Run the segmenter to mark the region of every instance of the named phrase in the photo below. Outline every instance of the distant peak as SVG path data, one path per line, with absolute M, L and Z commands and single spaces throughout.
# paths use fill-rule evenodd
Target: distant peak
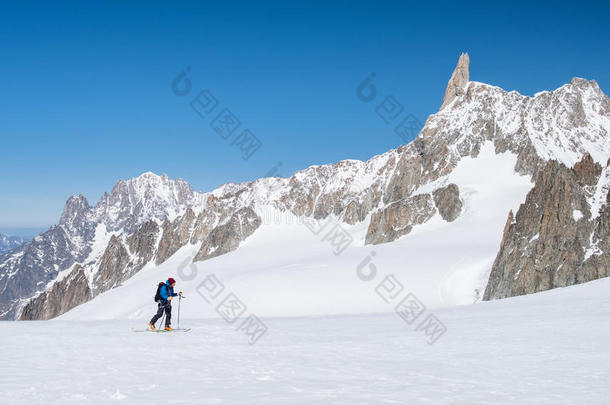
M 65 207 L 70 209 L 83 210 L 90 208 L 87 198 L 81 194 L 77 195 L 74 195 L 70 196 L 66 202 Z
M 468 53 L 462 53 L 459 58 L 458 62 L 449 80 L 441 107 L 441 110 L 457 96 L 463 94 L 464 88 L 469 80 L 469 64 L 470 62 Z
M 598 84 L 595 80 L 591 80 L 584 78 L 577 77 L 573 77 L 570 82 L 570 84 L 576 87 L 582 88 L 585 87 L 591 87 L 595 89 L 599 89 L 599 85 Z
M 64 209 L 60 218 L 60 224 L 67 224 L 72 222 L 75 218 L 80 216 L 87 211 L 90 207 L 88 202 L 86 198 L 82 195 L 74 195 L 69 197 L 65 204 Z
M 143 173 L 138 176 L 127 179 L 121 179 L 116 182 L 115 187 L 123 187 L 131 185 L 149 184 L 152 183 L 154 184 L 167 182 L 170 180 L 174 182 L 164 173 L 161 175 L 149 171 Z
M 150 171 L 148 171 L 143 173 L 139 176 L 134 178 L 134 179 L 151 178 L 156 178 L 167 177 L 166 173 L 161 176 L 158 175 Z
M 168 175 L 165 172 L 160 175 L 150 171 L 148 171 L 143 173 L 139 176 L 132 179 L 130 180 L 149 179 L 159 180 L 158 179 L 165 181 L 171 180 L 174 181 L 178 181 L 181 179 L 170 179 Z

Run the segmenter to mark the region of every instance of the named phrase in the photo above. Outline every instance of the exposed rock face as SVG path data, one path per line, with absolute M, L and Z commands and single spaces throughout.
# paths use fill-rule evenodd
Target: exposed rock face
M 441 110 L 457 96 L 464 94 L 464 89 L 469 79 L 469 65 L 470 61 L 467 53 L 462 53 L 448 83 L 444 96 L 442 104 L 440 108 Z
M 510 213 L 504 232 L 500 250 L 495 260 L 484 296 L 486 300 L 525 294 L 576 284 L 607 276 L 610 268 L 609 254 L 610 240 L 608 232 L 610 220 L 608 205 L 608 168 L 600 178 L 602 168 L 587 155 L 572 169 L 552 160 L 539 172 L 533 189 L 528 193 L 525 203 L 521 205 L 515 217 Z M 590 211 L 590 202 L 594 205 L 605 203 L 600 213 Z M 603 198 L 602 202 L 588 201 L 588 197 L 594 198 L 595 194 Z
M 191 237 L 193 224 L 195 220 L 195 214 L 192 209 L 189 208 L 184 215 L 180 217 L 175 221 L 173 223 L 166 219 L 163 224 L 163 235 L 157 252 L 156 263 L 159 264 L 164 262 L 180 248 L 188 243 Z
M 86 233 L 91 232 L 88 222 L 87 213 L 90 208 L 88 201 L 82 194 L 77 196 L 71 196 L 66 203 L 60 219 L 60 224 L 66 228 L 70 234 L 83 234 L 84 237 Z
M 19 320 L 44 320 L 53 318 L 62 314 L 70 309 L 91 299 L 91 291 L 86 277 L 84 268 L 76 264 L 70 273 L 62 280 L 53 284 L 52 288 L 30 301 L 21 314 Z
M 577 178 L 580 183 L 586 186 L 591 186 L 596 184 L 602 171 L 602 167 L 597 163 L 593 161 L 592 157 L 588 154 L 586 154 L 581 161 L 577 162 L 573 167 L 573 171 Z
M 192 232 L 190 243 L 195 243 L 200 241 L 216 226 L 218 222 L 222 222 L 222 220 L 226 214 L 216 215 L 216 212 L 213 214 L 208 211 L 204 212 L 201 212 L 197 217 L 194 224 L 193 233 Z M 214 196 L 210 196 L 209 200 L 214 200 Z
M 127 238 L 127 246 L 129 247 L 129 251 L 137 258 L 135 263 L 133 265 L 140 268 L 152 260 L 157 244 L 157 240 L 160 230 L 158 225 L 155 221 L 151 220 L 142 225 L 142 226 L 138 231 Z
M 379 244 L 393 241 L 411 232 L 413 226 L 427 222 L 438 211 L 442 218 L 449 222 L 455 220 L 461 212 L 462 203 L 459 197 L 459 187 L 453 183 L 436 190 L 431 194 L 419 194 L 390 204 L 383 209 L 377 211 L 372 215 L 365 240 L 365 244 Z
M 113 235 L 102 257 L 99 265 L 99 269 L 94 279 L 94 284 L 96 292 L 105 291 L 117 285 L 121 282 L 123 273 L 130 261 L 130 256 L 128 251 L 120 239 Z
M 158 224 L 152 220 L 145 223 L 135 232 L 131 236 L 120 238 L 113 235 L 98 264 L 93 283 L 94 291 L 95 296 L 119 285 L 124 281 L 130 278 L 149 262 L 153 259 L 155 251 L 158 251 L 157 246 L 157 242 L 160 231 Z
M 412 229 L 414 225 L 421 224 L 430 219 L 436 212 L 432 196 L 429 194 L 420 194 L 389 205 L 384 209 L 373 214 L 370 225 L 367 232 L 365 243 L 370 244 L 376 244 L 389 242 L 409 233 Z
M 450 222 L 454 221 L 460 214 L 462 209 L 462 203 L 460 199 L 458 186 L 455 184 L 449 184 L 448 186 L 438 189 L 433 192 L 433 196 L 434 202 L 442 218 L 447 221 Z
M 392 152 L 366 162 L 354 161 L 341 161 L 334 165 L 314 166 L 297 173 L 287 180 L 283 186 L 277 189 L 278 198 L 271 204 L 282 210 L 287 210 L 298 216 L 306 216 L 321 219 L 333 214 L 339 217 L 344 217 L 349 221 L 360 221 L 364 219 L 370 210 L 376 207 L 380 201 L 385 183 L 392 170 L 395 160 Z M 345 211 L 349 205 L 350 210 L 346 215 Z M 360 180 L 369 177 L 367 181 Z
M 240 242 L 253 233 L 261 225 L 261 218 L 250 208 L 243 208 L 233 214 L 228 222 L 213 229 L 204 240 L 198 253 L 195 258 L 196 261 L 203 261 L 229 252 L 235 250 L 239 246 Z
M 54 226 L 46 232 L 35 237 L 32 241 L 21 246 L 7 255 L 3 256 L 0 265 L 0 319 L 13 319 L 19 312 L 19 300 L 25 297 L 31 297 L 46 286 L 48 282 L 54 280 L 61 269 L 71 268 L 77 261 L 85 259 L 86 255 L 73 241 L 62 226 Z
M 20 319 L 48 319 L 60 315 L 76 306 L 81 304 L 106 291 L 119 285 L 139 271 L 144 265 L 152 260 L 156 249 L 159 232 L 159 227 L 155 221 L 148 221 L 135 232 L 124 240 L 113 234 L 104 252 L 95 267 L 96 271 L 90 285 L 86 276 L 86 269 L 76 264 L 70 274 L 63 280 L 54 284 L 52 288 L 30 300 L 24 308 Z M 68 288 L 77 288 L 80 293 L 64 297 Z

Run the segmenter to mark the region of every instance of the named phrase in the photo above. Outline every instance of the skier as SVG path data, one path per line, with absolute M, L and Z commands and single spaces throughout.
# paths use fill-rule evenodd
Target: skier
M 162 317 L 164 310 L 166 315 L 165 326 L 164 330 L 169 331 L 173 330 L 170 325 L 171 325 L 171 300 L 176 296 L 181 296 L 182 292 L 175 294 L 173 289 L 176 283 L 174 279 L 170 277 L 164 284 L 161 282 L 158 291 L 158 310 L 156 314 L 149 323 L 150 330 L 156 330 L 155 324 L 158 319 Z

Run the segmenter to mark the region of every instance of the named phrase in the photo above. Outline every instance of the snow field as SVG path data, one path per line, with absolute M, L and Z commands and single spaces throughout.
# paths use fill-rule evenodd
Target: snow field
M 41 403 L 82 404 L 128 403 L 277 404 L 604 404 L 609 394 L 610 329 L 607 322 L 610 313 L 609 278 L 589 283 L 527 296 L 473 305 L 439 309 L 434 311 L 447 327 L 447 333 L 433 345 L 428 345 L 424 335 L 403 322 L 396 314 L 384 314 L 289 318 L 264 318 L 269 330 L 255 345 L 249 345 L 245 336 L 220 319 L 184 319 L 181 323 L 194 328 L 191 332 L 174 334 L 132 333 L 129 327 L 141 327 L 141 322 L 133 320 L 92 321 L 37 321 L 0 323 L 1 344 L 0 393 L 5 404 Z

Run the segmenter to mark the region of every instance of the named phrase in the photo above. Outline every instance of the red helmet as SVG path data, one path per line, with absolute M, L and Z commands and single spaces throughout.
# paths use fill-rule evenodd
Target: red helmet
M 168 283 L 171 285 L 176 283 L 176 281 L 172 278 L 171 277 L 168 279 Z

